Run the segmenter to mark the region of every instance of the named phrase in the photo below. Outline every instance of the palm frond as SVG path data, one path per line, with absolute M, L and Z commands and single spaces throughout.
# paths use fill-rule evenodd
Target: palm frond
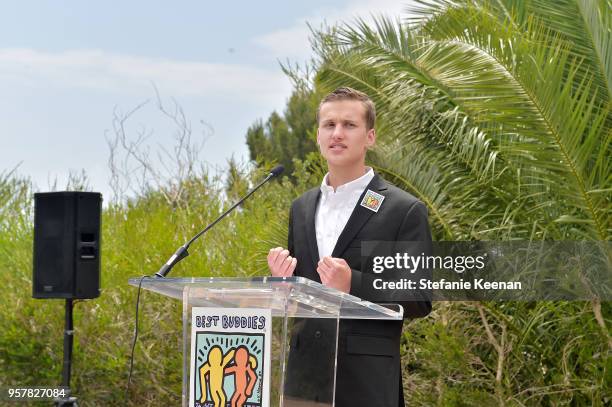
M 510 25 L 500 25 L 498 20 L 481 13 L 479 17 L 480 25 L 464 28 L 460 37 L 449 40 L 425 40 L 384 19 L 378 20 L 374 29 L 362 22 L 355 27 L 345 27 L 337 32 L 338 44 L 336 55 L 325 63 L 319 77 L 324 82 L 335 76 L 337 83 L 347 80 L 348 76 L 370 91 L 374 88 L 384 101 L 384 108 L 401 103 L 395 95 L 385 91 L 404 81 L 414 81 L 441 94 L 438 108 L 447 109 L 457 106 L 470 120 L 472 125 L 481 128 L 494 143 L 506 165 L 522 169 L 522 175 L 529 178 L 530 192 L 551 191 L 547 203 L 563 202 L 571 208 L 579 208 L 578 218 L 591 220 L 580 226 L 591 229 L 590 236 L 602 239 L 607 239 L 607 207 L 588 191 L 603 188 L 602 179 L 595 179 L 591 169 L 597 167 L 596 174 L 608 174 L 605 160 L 595 158 L 601 155 L 596 141 L 606 128 L 610 113 L 598 103 L 592 77 L 580 75 L 581 62 L 575 59 L 566 41 L 551 37 L 550 31 L 538 22 L 533 22 L 528 35 L 517 36 Z M 466 22 L 449 19 L 446 23 L 453 28 Z M 570 181 L 558 186 L 558 178 Z

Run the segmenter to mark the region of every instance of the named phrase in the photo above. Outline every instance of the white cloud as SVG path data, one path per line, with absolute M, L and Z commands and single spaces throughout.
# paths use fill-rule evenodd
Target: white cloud
M 177 96 L 209 96 L 235 98 L 246 101 L 283 100 L 290 91 L 290 83 L 280 70 L 270 71 L 246 65 L 228 64 L 221 64 L 119 55 L 98 50 L 72 50 L 60 52 L 50 52 L 19 48 L 0 49 L 0 83 L 6 83 L 36 87 L 69 87 L 96 89 L 108 91 L 131 92 L 142 94 L 143 90 L 150 92 L 152 82 L 158 85 L 168 93 Z
M 315 10 L 312 14 L 294 21 L 291 26 L 259 36 L 253 39 L 254 43 L 262 47 L 276 57 L 283 60 L 287 58 L 301 61 L 309 59 L 312 54 L 309 44 L 310 31 L 307 24 L 309 24 L 315 29 L 319 28 L 324 25 L 334 25 L 338 23 L 350 23 L 359 18 L 372 22 L 372 16 L 384 15 L 390 17 L 404 17 L 406 5 L 411 1 L 383 0 L 358 0 L 350 3 L 343 8 L 328 8 Z

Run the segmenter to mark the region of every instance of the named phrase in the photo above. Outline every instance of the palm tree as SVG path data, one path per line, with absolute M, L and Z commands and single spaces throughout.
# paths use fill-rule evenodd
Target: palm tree
M 326 90 L 348 85 L 366 92 L 375 100 L 379 113 L 379 144 L 369 159 L 386 178 L 417 196 L 428 205 L 435 237 L 441 240 L 609 240 L 612 234 L 611 219 L 612 176 L 610 166 L 612 127 L 612 3 L 608 0 L 471 0 L 464 1 L 424 0 L 407 10 L 410 17 L 403 21 L 380 17 L 370 24 L 362 20 L 315 34 L 315 48 L 320 59 L 316 85 Z M 612 349 L 612 343 L 599 301 L 588 303 L 458 305 L 462 312 L 485 330 L 489 346 L 487 352 L 473 350 L 475 355 L 493 365 L 496 401 L 531 404 L 535 401 L 553 403 L 567 400 L 586 405 L 603 399 L 602 393 L 591 389 L 602 385 L 606 357 Z M 566 355 L 577 346 L 592 346 L 592 355 L 602 351 L 597 370 L 587 370 L 587 358 L 576 362 L 575 371 L 568 373 L 567 360 L 559 359 L 559 353 Z M 586 345 L 577 339 L 577 326 L 565 322 L 571 314 L 587 325 L 596 340 Z M 547 354 L 544 360 L 518 362 L 525 357 Z M 449 305 L 441 307 L 441 319 L 448 318 Z M 551 318 L 544 329 L 538 325 L 540 318 Z M 589 305 L 593 312 L 589 319 L 584 312 Z M 566 372 L 556 378 L 550 371 Z M 521 374 L 509 365 L 522 366 Z M 482 336 L 482 328 L 472 339 Z

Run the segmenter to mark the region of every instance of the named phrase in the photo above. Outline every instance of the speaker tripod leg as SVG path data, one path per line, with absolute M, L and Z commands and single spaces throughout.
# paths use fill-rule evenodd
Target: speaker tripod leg
M 74 336 L 73 323 L 73 300 L 70 298 L 66 299 L 65 310 L 64 344 L 63 351 L 63 359 L 62 382 L 61 386 L 67 389 L 67 393 L 66 397 L 55 400 L 55 407 L 77 407 L 77 399 L 71 396 L 70 386 L 72 353 Z

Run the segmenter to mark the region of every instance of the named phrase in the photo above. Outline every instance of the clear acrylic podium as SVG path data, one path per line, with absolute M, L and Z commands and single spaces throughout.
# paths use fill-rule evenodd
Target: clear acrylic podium
M 339 325 L 341 319 L 356 319 L 401 320 L 404 314 L 400 306 L 398 311 L 360 299 L 301 277 L 258 277 L 254 278 L 164 278 L 143 280 L 142 288 L 183 301 L 183 377 L 182 406 L 189 405 L 189 373 L 191 334 L 191 307 L 242 308 L 270 309 L 272 316 L 271 368 L 270 405 L 290 407 L 334 406 Z M 131 285 L 138 286 L 140 278 L 129 279 Z

